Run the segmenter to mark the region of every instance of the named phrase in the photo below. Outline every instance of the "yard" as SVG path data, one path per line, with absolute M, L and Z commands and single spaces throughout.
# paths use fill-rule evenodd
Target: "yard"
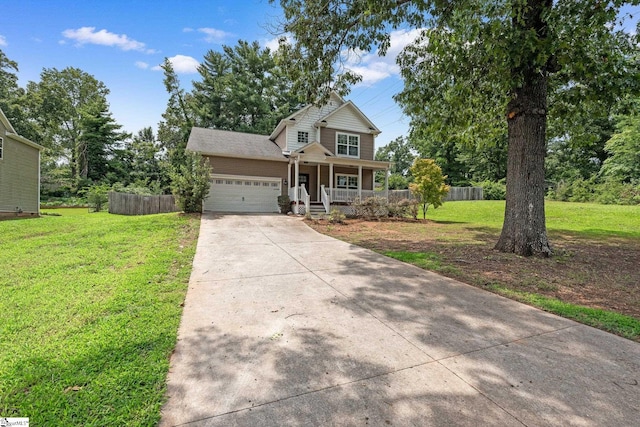
M 640 207 L 554 202 L 546 202 L 547 229 L 556 255 L 549 259 L 525 258 L 492 250 L 499 237 L 503 218 L 504 202 L 496 201 L 462 202 L 446 202 L 441 208 L 428 210 L 426 221 L 376 221 L 348 220 L 343 224 L 331 224 L 323 220 L 307 222 L 318 231 L 447 276 L 629 338 L 640 342 Z
M 159 420 L 159 411 L 163 401 L 170 354 L 174 347 L 198 233 L 199 216 L 172 214 L 130 217 L 96 213 L 88 214 L 86 209 L 49 210 L 60 215 L 35 219 L 0 221 L 0 242 L 4 268 L 0 280 L 0 412 L 3 417 L 29 417 L 32 425 L 80 425 L 84 426 L 131 425 L 154 426 Z

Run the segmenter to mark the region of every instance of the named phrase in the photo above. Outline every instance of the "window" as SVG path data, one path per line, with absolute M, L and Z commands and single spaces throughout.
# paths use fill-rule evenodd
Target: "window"
M 0 138 L 0 160 L 3 159 L 3 138 Z
M 307 132 L 302 131 L 298 131 L 297 138 L 297 142 L 300 144 L 304 145 L 308 144 L 309 140 L 309 133 Z
M 358 175 L 336 175 L 336 188 L 345 189 L 358 189 Z
M 341 156 L 355 157 L 359 157 L 359 135 L 348 134 L 340 133 L 336 133 L 337 143 L 337 154 Z

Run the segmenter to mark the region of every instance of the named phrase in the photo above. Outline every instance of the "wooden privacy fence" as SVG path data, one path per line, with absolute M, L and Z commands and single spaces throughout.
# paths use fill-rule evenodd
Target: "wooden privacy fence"
M 483 191 L 482 187 L 450 187 L 450 190 L 444 200 L 447 201 L 474 200 L 483 200 Z M 409 190 L 389 190 L 389 201 L 397 201 L 403 199 L 413 199 L 414 197 Z
M 176 205 L 174 195 L 159 195 L 153 196 L 141 195 L 113 192 L 109 192 L 109 213 L 128 215 L 144 215 L 173 212 L 179 211 Z

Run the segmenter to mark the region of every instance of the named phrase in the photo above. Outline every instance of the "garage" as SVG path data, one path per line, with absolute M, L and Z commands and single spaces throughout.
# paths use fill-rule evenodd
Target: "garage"
M 237 176 L 230 175 L 226 176 L 218 175 L 212 177 L 209 195 L 204 202 L 204 210 L 223 212 L 254 213 L 275 213 L 279 212 L 277 198 L 281 193 L 281 178 Z

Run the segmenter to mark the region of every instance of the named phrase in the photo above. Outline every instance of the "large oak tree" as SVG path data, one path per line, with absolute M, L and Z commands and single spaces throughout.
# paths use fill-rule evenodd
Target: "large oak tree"
M 544 166 L 547 138 L 547 118 L 550 110 L 549 95 L 573 106 L 576 111 L 583 100 L 613 101 L 620 93 L 637 90 L 638 73 L 634 62 L 636 46 L 633 36 L 622 30 L 619 22 L 621 5 L 639 2 L 584 0 L 351 0 L 280 0 L 286 18 L 281 30 L 294 36 L 296 43 L 288 48 L 289 71 L 295 75 L 299 91 L 320 103 L 333 88 L 343 89 L 360 78 L 344 67 L 345 56 L 376 50 L 384 54 L 389 47 L 391 30 L 402 28 L 422 28 L 422 35 L 400 58 L 406 87 L 398 99 L 413 121 L 428 123 L 436 116 L 446 114 L 454 117 L 451 131 L 469 138 L 484 132 L 500 133 L 500 126 L 506 126 L 508 135 L 507 194 L 504 224 L 496 249 L 525 256 L 534 255 L 547 256 L 552 253 L 546 232 L 544 203 L 545 187 Z

